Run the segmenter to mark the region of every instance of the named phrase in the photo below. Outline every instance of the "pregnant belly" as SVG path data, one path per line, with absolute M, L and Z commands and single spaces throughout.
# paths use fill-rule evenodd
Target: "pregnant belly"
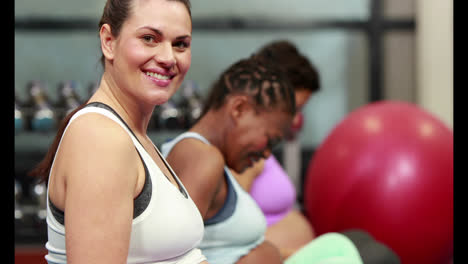
M 271 264 L 281 264 L 282 262 L 280 253 L 277 248 L 267 241 L 265 241 L 252 250 L 248 254 L 244 256 L 235 263 L 238 264 L 262 264 L 266 263 Z

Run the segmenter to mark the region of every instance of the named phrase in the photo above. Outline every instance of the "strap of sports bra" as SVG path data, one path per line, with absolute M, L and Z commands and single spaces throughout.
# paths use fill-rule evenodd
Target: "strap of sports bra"
M 151 180 L 147 166 L 137 148 L 137 152 L 141 160 L 144 167 L 145 173 L 145 182 L 142 190 L 138 196 L 134 200 L 134 206 L 133 219 L 140 215 L 147 207 L 151 198 L 152 188 Z M 99 102 L 94 102 L 87 104 L 84 108 L 91 106 L 105 109 L 111 112 L 126 126 L 128 130 L 141 145 L 141 143 L 130 128 L 117 112 L 109 106 L 103 103 Z M 59 209 L 48 199 L 49 205 L 51 209 L 52 213 L 56 219 L 60 224 L 64 225 L 65 216 L 63 211 Z
M 177 142 L 183 139 L 188 138 L 194 138 L 198 139 L 203 142 L 209 145 L 211 145 L 211 144 L 206 138 L 199 134 L 195 132 L 186 132 L 178 136 L 175 140 Z
M 88 104 L 84 107 L 88 107 L 91 106 L 105 109 L 113 113 L 125 126 L 128 130 L 135 138 L 140 144 L 141 146 L 141 143 L 133 132 L 128 125 L 116 111 L 108 105 L 104 103 L 100 102 L 92 102 Z
M 217 224 L 225 220 L 231 216 L 234 212 L 238 197 L 234 186 L 235 180 L 230 172 L 228 167 L 224 165 L 224 174 L 227 184 L 227 196 L 225 201 L 222 207 L 215 215 L 208 219 L 204 221 L 205 226 Z M 173 142 L 176 144 L 183 139 L 190 138 L 194 138 L 199 140 L 209 145 L 211 145 L 207 139 L 201 135 L 195 132 L 185 132 L 174 139 Z
M 139 142 L 141 146 L 143 146 L 136 136 L 127 124 L 116 111 L 106 104 L 101 102 L 93 102 L 88 104 L 84 107 L 92 106 L 102 108 L 107 110 L 114 114 L 126 127 L 137 141 Z M 182 184 L 176 175 L 172 170 L 170 166 L 157 148 L 154 146 L 155 149 L 157 153 L 161 159 L 172 175 L 172 177 L 176 180 L 178 187 L 178 188 L 182 195 L 186 198 L 188 198 L 188 195 Z M 168 176 L 164 174 L 165 177 L 169 180 Z

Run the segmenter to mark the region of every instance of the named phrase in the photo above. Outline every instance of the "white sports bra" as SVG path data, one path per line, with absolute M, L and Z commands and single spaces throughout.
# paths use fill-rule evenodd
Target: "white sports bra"
M 125 129 L 131 138 L 141 158 L 147 172 L 145 187 L 137 199 L 142 195 L 146 196 L 146 202 L 138 213 L 133 219 L 127 263 L 134 264 L 144 263 L 159 264 L 195 264 L 207 260 L 197 247 L 203 236 L 204 228 L 202 218 L 196 206 L 181 182 L 156 148 L 158 153 L 178 183 L 180 189 L 171 183 L 159 168 L 118 114 L 105 104 L 99 103 L 91 103 L 79 111 L 70 119 L 69 124 L 78 117 L 87 113 L 99 113 L 115 121 Z M 48 241 L 45 245 L 49 252 L 45 257 L 49 264 L 66 263 L 65 238 L 65 228 L 63 222 L 54 216 L 58 214 L 51 210 L 57 210 L 50 202 L 47 193 L 47 211 Z

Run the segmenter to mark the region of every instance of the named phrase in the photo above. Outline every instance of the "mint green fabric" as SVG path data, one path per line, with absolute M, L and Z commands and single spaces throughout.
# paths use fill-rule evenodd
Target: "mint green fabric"
M 301 248 L 293 255 L 286 259 L 285 264 L 364 264 L 357 249 L 350 239 L 343 235 L 338 233 L 326 233 L 316 238 Z

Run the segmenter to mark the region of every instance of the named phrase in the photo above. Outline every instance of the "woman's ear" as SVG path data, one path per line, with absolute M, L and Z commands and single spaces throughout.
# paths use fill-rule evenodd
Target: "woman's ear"
M 102 24 L 100 31 L 100 35 L 101 49 L 103 54 L 106 59 L 112 61 L 114 56 L 114 47 L 115 39 L 111 31 L 110 25 L 106 24 L 104 24 L 103 26 Z
M 248 99 L 248 97 L 244 95 L 234 95 L 229 99 L 228 106 L 228 110 L 231 118 L 236 122 L 239 120 L 247 114 L 254 110 Z

